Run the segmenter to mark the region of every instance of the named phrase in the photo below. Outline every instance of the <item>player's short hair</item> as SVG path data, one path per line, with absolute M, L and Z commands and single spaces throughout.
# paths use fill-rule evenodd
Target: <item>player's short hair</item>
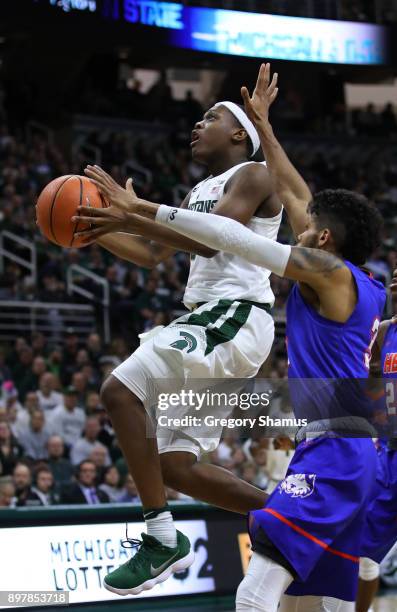
M 365 196 L 345 189 L 326 189 L 314 195 L 313 199 L 308 206 L 308 212 L 317 218 L 322 226 L 328 226 L 331 231 L 338 253 L 345 259 L 356 265 L 363 265 L 379 245 L 381 240 L 382 218 L 379 212 L 368 200 Z

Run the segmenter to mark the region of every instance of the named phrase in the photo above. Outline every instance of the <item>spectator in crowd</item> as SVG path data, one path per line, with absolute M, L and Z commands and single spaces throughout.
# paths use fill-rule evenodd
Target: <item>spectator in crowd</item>
M 11 477 L 0 477 L 0 508 L 8 508 L 13 507 L 14 504 L 15 488 Z
M 20 462 L 15 467 L 13 473 L 13 482 L 15 489 L 15 494 L 16 506 L 24 506 L 27 498 L 30 493 L 31 488 L 32 476 L 30 468 L 24 463 Z
M 109 498 L 110 502 L 118 502 L 122 494 L 120 486 L 120 475 L 116 467 L 110 464 L 105 470 L 103 476 L 103 482 L 99 485 L 99 489 L 107 494 Z
M 10 425 L 12 431 L 16 438 L 18 437 L 18 433 L 21 427 L 23 429 L 27 427 L 30 421 L 31 416 L 33 411 L 40 408 L 36 391 L 30 391 L 26 393 L 26 394 L 23 406 L 23 409 L 18 411 L 14 410 L 8 410 L 8 421 Z
M 95 408 L 92 414 L 98 418 L 100 425 L 100 431 L 98 437 L 98 441 L 102 443 L 108 450 L 113 461 L 114 462 L 121 456 L 121 452 L 119 447 L 117 441 L 114 430 L 108 415 L 104 407 L 99 404 Z
M 34 409 L 31 414 L 29 423 L 25 426 L 22 425 L 18 430 L 18 441 L 23 447 L 25 456 L 33 460 L 47 459 L 48 455 L 47 445 L 50 435 L 50 431 L 45 421 L 45 415 L 41 409 Z
M 47 357 L 48 352 L 47 345 L 47 339 L 43 333 L 39 332 L 33 332 L 31 340 L 31 346 L 35 356 L 38 355 L 42 356 Z
M 97 367 L 99 359 L 103 353 L 103 349 L 101 337 L 98 333 L 91 333 L 88 337 L 86 345 L 89 354 L 90 360 L 93 365 Z
M 110 464 L 108 451 L 105 446 L 99 443 L 94 446 L 88 458 L 96 465 L 97 469 L 97 474 L 100 481 L 102 480 L 105 470 Z
M 71 448 L 70 457 L 73 465 L 78 465 L 84 460 L 89 458 L 92 452 L 99 446 L 103 448 L 105 452 L 105 466 L 110 466 L 111 462 L 109 454 L 106 448 L 97 440 L 100 432 L 100 426 L 99 419 L 95 416 L 89 416 L 85 422 L 84 436 L 76 441 Z
M 12 371 L 13 380 L 19 392 L 20 396 L 23 401 L 27 392 L 34 389 L 35 387 L 36 378 L 32 370 L 33 357 L 34 357 L 31 347 L 25 344 L 21 346 L 20 350 L 18 352 L 18 356 Z
M 75 372 L 72 376 L 72 386 L 76 389 L 78 400 L 77 400 L 79 405 L 84 406 L 86 398 L 87 390 L 87 379 L 85 375 L 81 372 Z
M 49 506 L 58 503 L 59 499 L 58 495 L 54 491 L 54 478 L 50 469 L 43 465 L 37 468 L 34 477 L 35 484 L 31 486 L 30 491 L 27 495 L 24 503 L 24 507 Z
M 294 453 L 294 445 L 290 438 L 284 436 L 280 436 L 272 441 L 267 453 L 267 470 L 269 477 L 269 482 L 266 491 L 270 494 L 275 488 L 280 481 L 284 479 L 287 470 Z
M 85 405 L 86 414 L 89 415 L 98 414 L 99 411 L 103 409 L 100 402 L 100 396 L 97 390 L 92 390 L 87 393 Z
M 61 369 L 61 380 L 63 385 L 71 385 L 71 379 L 76 367 L 76 360 L 79 348 L 79 338 L 76 332 L 73 328 L 68 328 L 65 336 L 63 350 Z
M 73 467 L 70 461 L 64 457 L 65 447 L 62 438 L 58 435 L 52 435 L 48 440 L 47 446 L 48 452 L 48 457 L 47 464 L 53 475 L 57 488 L 61 487 L 65 484 L 70 482 L 74 473 Z
M 39 389 L 37 391 L 38 402 L 40 407 L 43 411 L 50 411 L 62 403 L 62 394 L 57 391 L 58 382 L 56 376 L 49 372 L 44 372 L 40 377 L 39 385 Z
M 47 371 L 47 365 L 45 360 L 43 356 L 39 355 L 34 357 L 32 365 L 33 381 L 33 386 L 30 388 L 33 390 L 37 390 L 41 376 Z
M 3 382 L 1 389 L 0 405 L 5 407 L 7 411 L 13 408 L 18 412 L 24 409 L 18 400 L 18 391 L 14 384 L 13 380 L 7 380 Z
M 37 392 L 35 391 L 30 391 L 26 394 L 24 402 L 23 407 L 28 415 L 30 415 L 33 410 L 33 409 L 37 409 L 41 407 L 40 406 Z
M 23 454 L 23 449 L 12 433 L 8 423 L 4 421 L 0 421 L 0 476 L 6 476 L 11 475 L 17 463 Z
M 74 387 L 68 385 L 63 394 L 63 403 L 52 410 L 49 422 L 52 432 L 61 436 L 68 450 L 79 439 L 84 428 L 86 416 L 83 410 L 78 405 L 78 394 Z
M 109 502 L 109 498 L 107 494 L 96 486 L 97 474 L 97 470 L 95 464 L 91 461 L 86 460 L 79 464 L 76 469 L 76 482 L 65 489 L 61 495 L 61 503 L 66 504 L 86 504 L 95 505 Z
M 119 501 L 121 503 L 140 503 L 140 500 L 135 483 L 131 475 L 128 472 L 125 478 L 124 486 L 121 493 Z

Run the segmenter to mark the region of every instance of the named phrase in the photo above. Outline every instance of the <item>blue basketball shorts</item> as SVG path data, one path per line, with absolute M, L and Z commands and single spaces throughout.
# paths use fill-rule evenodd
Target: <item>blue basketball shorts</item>
M 379 564 L 397 541 L 397 451 L 388 449 L 386 444 L 381 444 L 378 449 L 378 459 L 376 479 L 376 486 L 373 500 L 370 502 L 366 518 L 362 544 L 361 556 L 371 558 Z
M 255 550 L 255 538 L 262 530 L 295 571 L 296 578 L 287 591 L 288 595 L 322 595 L 349 601 L 355 600 L 358 578 L 360 549 L 368 503 L 374 493 L 377 462 L 376 450 L 371 438 L 351 438 L 323 436 L 299 443 L 285 478 L 274 490 L 263 509 L 250 512 L 249 527 L 252 544 Z

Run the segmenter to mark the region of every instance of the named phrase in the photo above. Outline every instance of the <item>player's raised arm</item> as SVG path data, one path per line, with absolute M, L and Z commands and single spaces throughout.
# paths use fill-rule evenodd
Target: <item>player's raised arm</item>
M 270 64 L 261 64 L 256 85 L 251 97 L 246 87 L 242 87 L 241 92 L 247 114 L 256 127 L 269 170 L 274 175 L 277 193 L 285 207 L 292 230 L 296 237 L 304 231 L 307 219 L 307 205 L 312 197 L 309 187 L 293 165 L 275 136 L 269 120 L 269 108 L 277 96 L 278 90 L 277 86 L 278 74 L 274 74 L 270 81 Z

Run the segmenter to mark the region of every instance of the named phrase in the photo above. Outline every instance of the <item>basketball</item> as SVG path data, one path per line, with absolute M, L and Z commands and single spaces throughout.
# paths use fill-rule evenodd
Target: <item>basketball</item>
M 80 248 L 84 246 L 83 239 L 75 236 L 76 232 L 83 231 L 89 228 L 88 224 L 70 221 L 74 215 L 79 214 L 77 209 L 81 205 L 102 208 L 108 205 L 96 187 L 87 177 L 75 175 L 65 175 L 51 181 L 43 190 L 39 196 L 36 207 L 36 217 L 38 226 L 45 237 L 50 241 L 62 247 L 75 248 Z

